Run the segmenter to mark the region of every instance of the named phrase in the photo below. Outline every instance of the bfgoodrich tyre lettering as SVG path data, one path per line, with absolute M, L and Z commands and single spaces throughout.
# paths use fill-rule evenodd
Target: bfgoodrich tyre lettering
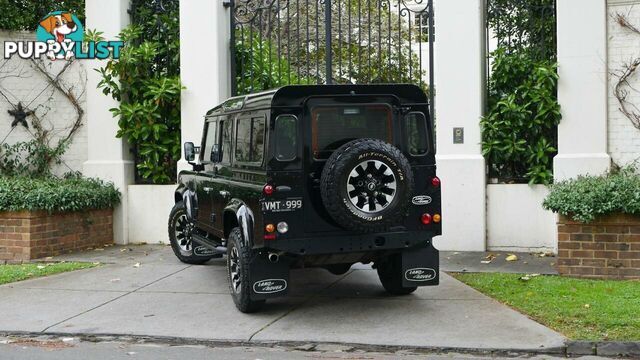
M 411 168 L 407 160 L 396 147 L 377 139 L 358 139 L 346 144 L 334 152 L 325 165 L 321 179 L 321 194 L 324 206 L 333 220 L 346 229 L 362 232 L 380 232 L 402 221 L 410 204 L 414 186 Z

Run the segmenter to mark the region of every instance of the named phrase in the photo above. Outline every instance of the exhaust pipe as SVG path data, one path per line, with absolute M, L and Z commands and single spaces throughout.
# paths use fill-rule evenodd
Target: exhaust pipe
M 277 263 L 279 260 L 279 254 L 275 253 L 269 253 L 268 256 L 268 260 L 273 263 Z

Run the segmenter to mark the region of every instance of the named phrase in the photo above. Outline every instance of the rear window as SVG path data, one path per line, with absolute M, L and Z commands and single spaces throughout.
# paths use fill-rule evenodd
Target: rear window
M 392 143 L 392 115 L 391 108 L 386 105 L 356 105 L 354 106 L 321 106 L 312 108 L 312 148 L 314 159 L 327 159 L 334 150 L 353 140 L 361 138 L 373 138 Z

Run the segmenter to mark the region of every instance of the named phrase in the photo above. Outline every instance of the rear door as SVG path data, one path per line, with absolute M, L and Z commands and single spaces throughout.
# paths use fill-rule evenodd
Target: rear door
M 396 117 L 392 99 L 388 97 L 351 96 L 332 98 L 313 98 L 308 101 L 305 108 L 305 135 L 310 146 L 305 149 L 305 173 L 307 173 L 305 199 L 308 204 L 304 209 L 305 223 L 305 231 L 310 233 L 327 232 L 342 230 L 330 217 L 326 211 L 322 200 L 320 186 L 322 171 L 327 160 L 336 149 L 349 142 L 361 138 L 370 138 L 379 139 L 395 145 L 397 141 L 393 128 L 393 122 Z

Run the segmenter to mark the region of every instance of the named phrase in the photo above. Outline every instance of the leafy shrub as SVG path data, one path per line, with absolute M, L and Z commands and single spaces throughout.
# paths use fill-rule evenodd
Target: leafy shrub
M 120 202 L 120 193 L 112 183 L 106 183 L 101 180 L 74 176 L 62 179 L 52 177 L 39 179 L 24 177 L 11 177 L 1 176 L 0 181 L 0 211 L 28 211 L 45 210 L 49 212 L 74 212 L 95 209 L 105 209 L 112 208 Z
M 164 2 L 166 11 L 158 13 L 154 12 L 154 0 L 136 1 L 133 11 L 135 23 L 121 31 L 119 38 L 126 43 L 118 60 L 111 59 L 105 67 L 98 70 L 102 78 L 98 86 L 108 95 L 120 102 L 118 107 L 110 110 L 118 120 L 119 130 L 116 136 L 125 138 L 133 148 L 136 159 L 137 182 L 161 184 L 175 183 L 177 174 L 176 165 L 180 158 L 181 138 L 180 100 L 182 87 L 179 75 L 179 32 L 174 30 L 179 28 L 178 1 Z M 88 32 L 95 37 L 101 34 Z
M 62 142 L 56 148 L 51 148 L 45 144 L 37 140 L 32 140 L 28 142 L 18 142 L 12 145 L 5 143 L 0 146 L 0 173 L 6 176 L 22 176 L 39 178 L 51 176 L 51 165 L 58 165 L 62 163 L 62 156 L 68 147 L 68 142 Z
M 600 176 L 581 176 L 576 179 L 560 182 L 552 186 L 550 194 L 543 203 L 544 208 L 570 217 L 576 221 L 587 223 L 593 221 L 596 217 L 616 213 L 621 213 L 635 215 L 640 215 L 640 176 L 636 173 L 634 168 L 626 168 L 621 170 Z
M 491 165 L 491 172 L 498 175 L 503 179 L 517 179 L 526 178 L 531 183 L 548 184 L 552 182 L 552 172 L 553 158 L 557 152 L 554 146 L 557 126 L 561 119 L 560 106 L 557 101 L 556 92 L 558 77 L 556 64 L 547 60 L 537 61 L 525 54 L 515 53 L 509 54 L 503 49 L 498 49 L 494 54 L 493 72 L 490 80 L 489 111 L 481 121 L 483 154 Z
M 0 5 L 3 15 L 0 19 L 0 29 L 17 31 L 24 30 L 34 31 L 42 18 L 52 11 L 69 11 L 77 16 L 81 22 L 84 22 L 85 14 L 85 0 L 41 0 L 35 1 L 13 0 L 0 0 Z

